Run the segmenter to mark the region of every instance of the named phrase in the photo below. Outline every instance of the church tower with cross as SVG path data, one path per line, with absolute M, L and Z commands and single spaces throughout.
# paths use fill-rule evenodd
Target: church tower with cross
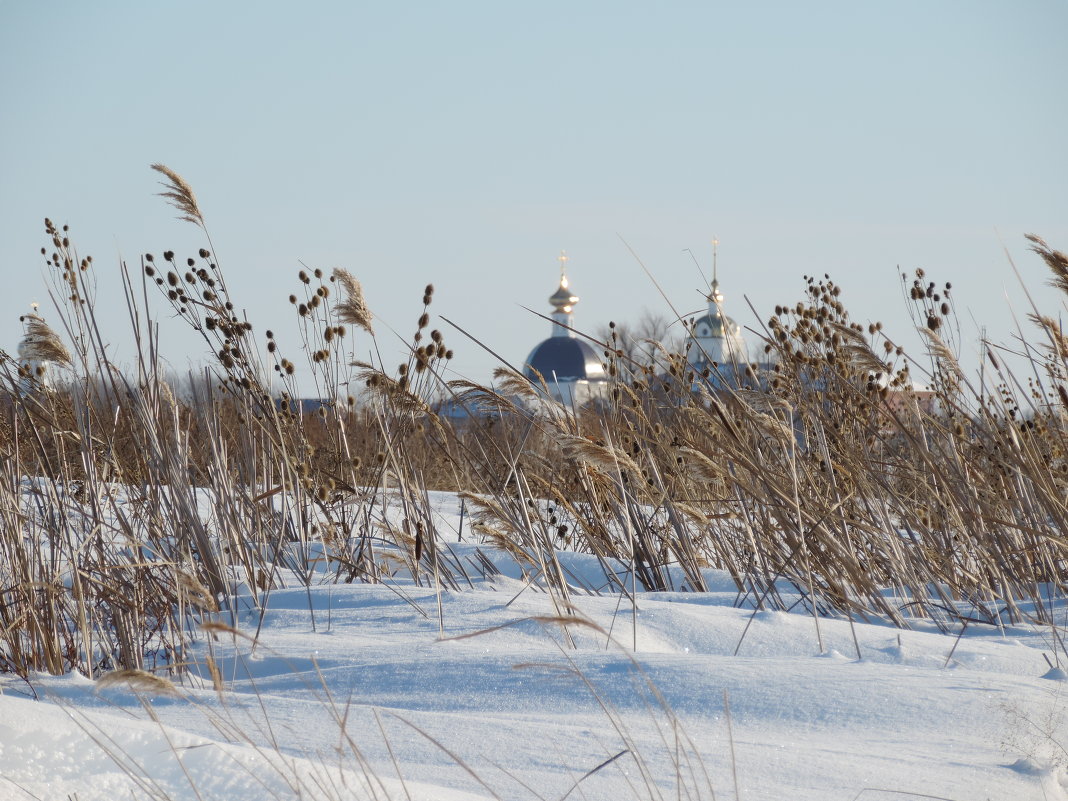
M 590 343 L 576 335 L 573 324 L 573 309 L 580 299 L 572 291 L 567 274 L 568 255 L 563 250 L 557 260 L 560 266 L 559 286 L 550 297 L 552 327 L 550 336 L 535 347 L 524 363 L 524 376 L 540 384 L 543 379 L 551 396 L 570 406 L 578 406 L 605 396 L 608 378 L 600 356 Z
M 724 296 L 720 290 L 718 279 L 718 239 L 713 239 L 713 276 L 707 296 L 708 312 L 694 321 L 687 343 L 687 362 L 700 373 L 707 370 L 713 378 L 718 375 L 733 384 L 750 361 L 749 352 L 739 324 L 724 313 Z

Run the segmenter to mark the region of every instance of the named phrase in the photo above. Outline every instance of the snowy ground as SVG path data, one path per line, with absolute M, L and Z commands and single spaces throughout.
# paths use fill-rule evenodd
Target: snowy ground
M 271 798 L 510 799 L 843 799 L 1068 799 L 1063 767 L 1068 763 L 1068 682 L 1046 662 L 1066 659 L 1048 630 L 972 625 L 959 640 L 920 620 L 910 629 L 821 619 L 822 653 L 811 615 L 735 608 L 736 592 L 727 577 L 710 573 L 711 593 L 641 593 L 636 614 L 626 598 L 574 594 L 576 613 L 590 622 L 562 625 L 535 619 L 558 615 L 551 596 L 521 581 L 504 556 L 494 557 L 506 575 L 478 576 L 474 589 L 442 593 L 404 581 L 393 585 L 330 585 L 274 591 L 255 650 L 245 637 L 201 637 L 193 651 L 197 666 L 176 697 L 155 697 L 147 707 L 127 689 L 98 689 L 83 676 L 0 678 L 0 799 L 66 799 L 112 801 L 128 798 L 251 799 Z M 260 623 L 258 613 L 243 602 L 237 628 L 251 637 Z M 226 691 L 216 695 L 206 665 L 210 654 L 219 666 Z M 600 570 L 593 561 L 573 556 L 571 567 L 592 577 Z M 474 543 L 454 545 L 460 558 L 474 557 Z

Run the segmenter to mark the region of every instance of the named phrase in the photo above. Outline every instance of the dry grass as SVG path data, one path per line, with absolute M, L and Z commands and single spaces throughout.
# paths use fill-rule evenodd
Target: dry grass
M 1022 619 L 1021 599 L 1037 608 L 1037 621 L 1053 625 L 1046 599 L 1064 590 L 1068 533 L 1068 358 L 1056 310 L 1034 309 L 1037 337 L 1026 379 L 1010 371 L 989 345 L 987 370 L 972 378 L 958 364 L 951 287 L 903 275 L 904 300 L 927 337 L 928 353 L 914 361 L 878 326 L 853 322 L 833 281 L 807 279 L 802 301 L 777 308 L 765 327 L 766 372 L 749 374 L 746 387 L 711 392 L 680 354 L 660 350 L 655 363 L 637 362 L 611 341 L 603 343 L 611 400 L 595 408 L 569 409 L 546 398 L 545 389 L 502 367 L 493 387 L 442 378 L 452 352 L 429 321 L 434 287 L 426 286 L 406 361 L 394 367 L 350 361 L 350 338 L 373 335 L 372 315 L 357 280 L 346 271 L 301 270 L 289 304 L 301 326 L 302 373 L 329 402 L 310 412 L 296 406 L 295 365 L 269 330 L 257 341 L 208 246 L 184 262 L 172 252 L 144 256 L 140 278 L 121 267 L 139 360 L 135 375 L 123 376 L 108 363 L 97 325 L 92 259 L 79 259 L 67 235 L 49 222 L 50 270 L 63 291 L 55 331 L 35 317 L 28 332 L 50 361 L 68 365 L 64 381 L 27 391 L 17 362 L 4 357 L 0 447 L 0 669 L 18 672 L 180 671 L 207 615 L 225 621 L 236 585 L 251 587 L 259 604 L 284 580 L 382 581 L 399 569 L 420 583 L 461 588 L 468 579 L 435 530 L 427 493 L 433 489 L 463 491 L 477 529 L 516 556 L 565 609 L 577 585 L 557 558 L 562 547 L 596 554 L 606 567 L 604 591 L 704 589 L 707 569 L 728 571 L 743 603 L 760 608 L 804 605 L 815 615 L 878 616 L 903 626 L 912 615 L 930 616 L 948 627 L 963 617 L 997 622 Z M 216 356 L 212 364 L 177 390 L 162 375 L 146 295 L 152 287 Z M 205 225 L 191 188 L 176 173 L 155 165 L 168 180 L 163 195 L 197 226 Z M 1035 249 L 1051 269 L 1053 284 L 1064 292 L 1065 257 L 1036 238 Z M 442 398 L 483 413 L 460 423 L 434 413 Z M 913 390 L 914 374 L 931 387 L 930 394 Z

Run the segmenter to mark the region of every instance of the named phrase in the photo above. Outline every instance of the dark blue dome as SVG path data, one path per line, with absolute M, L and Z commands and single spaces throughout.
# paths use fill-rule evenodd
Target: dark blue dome
M 606 376 L 600 357 L 591 345 L 584 341 L 571 336 L 556 336 L 545 340 L 533 349 L 524 366 L 524 373 L 528 378 L 536 379 L 531 367 L 539 373 L 550 386 L 555 381 L 590 380 L 604 380 Z

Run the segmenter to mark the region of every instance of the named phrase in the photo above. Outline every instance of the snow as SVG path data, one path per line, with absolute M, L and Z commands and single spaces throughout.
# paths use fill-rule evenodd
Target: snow
M 708 571 L 709 593 L 638 593 L 636 611 L 624 596 L 573 591 L 570 609 L 524 577 L 516 564 L 466 537 L 449 545 L 471 575 L 473 587 L 451 592 L 399 577 L 389 584 L 293 584 L 270 594 L 263 622 L 249 598 L 237 598 L 215 618 L 243 634 L 200 633 L 190 652 L 194 662 L 175 697 L 142 698 L 124 686 L 101 689 L 81 675 L 0 678 L 0 799 L 257 799 L 270 798 L 475 799 L 812 799 L 1068 799 L 1065 658 L 1049 629 L 974 624 L 946 635 L 933 621 L 913 620 L 909 629 L 825 617 L 816 622 L 810 614 L 737 608 L 738 594 L 728 576 Z M 591 557 L 568 553 L 567 568 L 588 587 L 604 585 L 603 568 Z M 459 528 L 455 497 L 434 496 L 445 530 Z M 474 569 L 478 548 L 499 567 L 500 575 Z M 212 687 L 209 656 L 225 684 L 221 694 Z

